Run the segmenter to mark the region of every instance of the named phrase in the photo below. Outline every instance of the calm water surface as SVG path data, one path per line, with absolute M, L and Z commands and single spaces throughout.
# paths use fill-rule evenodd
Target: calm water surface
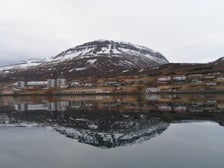
M 224 167 L 224 101 L 222 95 L 180 95 L 152 96 L 151 95 L 137 97 L 133 96 L 109 96 L 65 97 L 0 97 L 0 167 L 7 168 L 21 167 L 22 168 L 50 168 L 57 167 L 70 168 L 77 167 L 75 168 L 126 167 L 131 168 L 137 167 L 141 168 L 156 167 L 188 167 L 219 168 Z

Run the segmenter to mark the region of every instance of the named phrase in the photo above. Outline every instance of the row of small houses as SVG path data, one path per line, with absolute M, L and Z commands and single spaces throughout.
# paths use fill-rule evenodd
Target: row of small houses
M 214 81 L 215 80 L 218 82 L 224 82 L 224 77 L 211 74 L 204 75 L 202 74 L 191 74 L 189 75 L 182 75 L 166 76 L 162 76 L 158 77 L 156 83 L 159 84 L 167 83 L 172 82 L 184 82 L 188 80 L 189 80 L 193 83 L 198 83 L 203 82 L 200 80 L 210 80 Z M 69 86 L 67 80 L 63 78 L 60 78 L 56 79 L 49 79 L 45 81 L 19 81 L 16 83 L 16 87 L 20 89 L 23 89 L 31 87 L 51 88 L 66 88 Z M 121 83 L 117 81 L 107 81 L 107 82 L 100 84 L 97 85 L 100 86 L 113 86 L 128 85 L 128 83 Z M 80 86 L 91 87 L 96 85 L 92 83 L 86 83 L 82 84 L 78 81 L 75 81 L 69 84 L 72 87 L 78 87 Z
M 159 83 L 168 82 L 173 80 L 174 81 L 186 81 L 187 79 L 191 80 L 195 80 L 208 79 L 208 80 L 217 79 L 217 81 L 224 81 L 224 77 L 217 77 L 216 75 L 212 75 L 208 74 L 209 75 L 197 74 L 192 74 L 188 75 L 182 75 L 166 76 L 161 76 L 157 78 L 157 82 Z

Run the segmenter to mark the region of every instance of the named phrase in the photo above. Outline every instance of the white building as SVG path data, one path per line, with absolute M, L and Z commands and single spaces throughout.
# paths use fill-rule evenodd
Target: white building
M 48 79 L 47 82 L 47 87 L 50 88 L 55 88 L 56 87 L 61 88 L 65 88 L 69 85 L 67 85 L 67 80 L 63 78 L 59 78 L 57 79 Z
M 71 87 L 80 87 L 81 86 L 79 82 L 75 81 L 71 83 Z
M 48 79 L 47 82 L 47 87 L 50 88 L 54 88 L 58 85 L 57 84 L 55 79 Z
M 158 108 L 159 111 L 171 111 L 172 109 L 172 107 L 168 105 L 159 105 Z
M 56 86 L 59 88 L 66 88 L 67 86 L 67 80 L 63 78 L 59 78 L 58 80 L 57 78 Z
M 173 80 L 178 81 L 185 81 L 187 79 L 185 75 L 175 75 L 174 77 L 173 75 Z
M 18 88 L 25 88 L 27 84 L 25 81 L 18 81 L 16 84 Z
M 162 77 L 158 77 L 157 80 L 157 81 L 162 82 L 167 82 L 171 80 L 171 76 L 160 76 Z
M 28 83 L 27 81 L 27 86 L 47 86 L 47 81 L 29 81 Z
M 216 84 L 216 82 L 207 82 L 206 85 L 209 86 L 215 86 Z

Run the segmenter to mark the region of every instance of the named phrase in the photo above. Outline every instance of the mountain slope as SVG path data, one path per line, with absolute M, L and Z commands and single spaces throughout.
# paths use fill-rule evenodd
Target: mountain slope
M 17 80 L 26 80 L 41 79 L 63 77 L 70 78 L 82 76 L 102 76 L 110 74 L 112 75 L 116 75 L 116 73 L 132 69 L 148 68 L 161 65 L 168 63 L 168 60 L 161 54 L 148 48 L 136 45 L 129 43 L 113 41 L 105 40 L 99 40 L 97 41 L 89 42 L 64 51 L 56 56 L 51 58 L 48 58 L 35 64 L 26 64 L 8 67 L 4 67 L 3 69 L 0 69 L 0 78 L 4 80 L 10 79 Z
M 224 57 L 222 57 L 218 59 L 215 61 L 210 63 L 217 65 L 224 65 Z
M 148 48 L 129 43 L 113 41 L 103 40 L 99 40 L 97 41 L 89 42 L 64 51 L 51 59 L 48 61 L 60 61 L 72 59 L 95 58 L 99 57 L 103 57 L 112 58 L 112 57 L 119 58 L 128 58 L 126 59 L 135 58 L 136 62 L 140 61 L 140 59 L 143 63 L 145 59 L 145 61 L 148 66 L 149 61 L 149 59 L 151 64 L 155 63 L 156 64 L 163 64 L 168 63 L 167 59 L 158 52 L 152 50 Z M 138 65 L 132 61 L 129 62 L 136 65 Z

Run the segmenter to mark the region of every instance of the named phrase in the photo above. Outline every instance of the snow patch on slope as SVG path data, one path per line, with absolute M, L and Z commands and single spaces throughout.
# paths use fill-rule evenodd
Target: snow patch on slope
M 22 62 L 19 64 L 12 65 L 3 67 L 0 67 L 0 71 L 5 71 L 5 73 L 9 73 L 8 69 L 9 70 L 15 69 L 13 70 L 20 69 L 26 69 L 28 68 L 37 66 L 43 63 L 43 60 L 35 59 L 30 59 L 30 60 Z
M 88 62 L 86 63 L 93 64 L 98 60 L 96 59 L 91 59 L 87 61 Z

